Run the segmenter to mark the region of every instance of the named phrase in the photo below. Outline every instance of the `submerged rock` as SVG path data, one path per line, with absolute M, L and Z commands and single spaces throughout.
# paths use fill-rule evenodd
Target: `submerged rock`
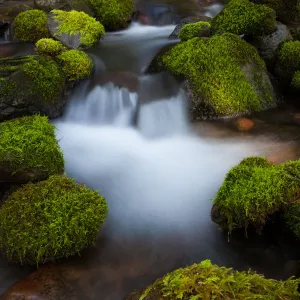
M 195 38 L 179 44 L 170 49 L 166 49 L 158 55 L 149 67 L 154 72 L 165 68 L 176 76 L 185 79 L 185 87 L 188 93 L 188 103 L 191 119 L 196 120 L 207 118 L 229 116 L 237 115 L 254 111 L 259 111 L 267 108 L 276 106 L 276 97 L 264 63 L 257 53 L 256 49 L 237 36 L 232 34 L 224 34 L 202 39 Z
M 46 117 L 34 116 L 15 119 L 0 123 L 0 182 L 21 183 L 43 180 L 47 179 L 50 175 L 61 174 L 64 169 L 64 164 L 63 157 L 55 137 L 55 127 L 49 123 Z
M 179 299 L 235 299 L 239 300 L 250 299 L 278 299 L 282 298 L 291 299 L 298 299 L 300 294 L 297 290 L 300 279 L 290 279 L 286 281 L 279 281 L 271 279 L 267 279 L 262 275 L 257 274 L 253 271 L 241 272 L 235 271 L 230 268 L 222 267 L 212 264 L 209 260 L 205 260 L 200 263 L 192 265 L 185 268 L 178 269 L 158 279 L 151 285 L 146 288 L 136 291 L 125 297 L 125 300 L 153 300 L 164 299 L 168 300 Z
M 38 113 L 53 118 L 61 116 L 66 100 L 64 75 L 59 66 L 55 61 L 48 57 L 29 55 L 20 57 L 11 57 L 0 59 L 0 122 L 4 120 L 26 115 L 32 115 Z

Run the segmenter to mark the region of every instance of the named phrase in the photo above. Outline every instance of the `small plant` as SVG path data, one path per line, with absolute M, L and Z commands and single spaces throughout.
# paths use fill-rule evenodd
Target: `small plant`
M 36 264 L 74 255 L 84 248 L 94 244 L 100 228 L 104 221 L 107 215 L 107 205 L 105 199 L 96 192 L 76 183 L 71 179 L 64 176 L 55 175 L 44 181 L 34 184 L 30 183 L 25 185 L 10 195 L 0 209 L 0 247 L 3 253 L 11 260 L 27 264 Z
M 42 38 L 48 37 L 49 35 L 47 24 L 47 16 L 45 12 L 40 10 L 35 9 L 33 10 L 29 10 L 19 13 L 16 17 L 14 21 L 14 31 L 16 36 L 20 41 L 27 42 L 35 42 Z
M 167 300 L 182 299 L 198 300 L 205 299 L 251 300 L 258 299 L 270 299 L 274 300 L 293 299 L 300 299 L 300 294 L 297 290 L 300 279 L 289 279 L 285 281 L 279 281 L 271 279 L 267 279 L 263 276 L 252 271 L 242 272 L 235 271 L 231 268 L 221 267 L 211 264 L 210 260 L 205 260 L 198 264 L 194 264 L 188 267 L 178 269 L 157 280 L 149 287 L 141 291 L 134 292 L 125 299 L 136 300 L 142 300 L 163 299 Z
M 187 24 L 183 26 L 179 34 L 179 37 L 181 41 L 186 41 L 195 37 L 208 37 L 210 34 L 210 24 L 209 22 L 205 22 L 201 21 L 199 22 L 194 23 L 190 24 Z
M 73 81 L 85 78 L 91 74 L 93 66 L 93 64 L 91 60 L 88 55 L 84 52 L 79 50 L 71 50 L 61 53 L 58 57 L 57 55 L 57 59 L 61 62 L 63 70 L 69 80 Z
M 32 173 L 32 177 L 31 180 L 34 181 L 40 178 L 41 174 L 46 178 L 54 174 L 61 174 L 64 169 L 64 162 L 62 152 L 61 152 L 55 137 L 55 127 L 49 123 L 47 117 L 36 116 L 23 117 L 0 123 L 0 166 L 6 166 L 11 170 L 13 174 L 23 171 L 27 171 Z M 37 179 L 34 174 L 39 175 Z M 32 172 L 33 170 L 39 170 L 34 172 Z
M 50 38 L 42 38 L 44 39 L 40 39 L 36 44 L 35 43 L 36 49 L 39 54 L 52 56 L 54 57 L 66 50 L 66 47 L 60 42 Z
M 74 10 L 68 12 L 60 10 L 52 10 L 51 12 L 54 16 L 54 20 L 59 22 L 57 34 L 61 34 L 64 33 L 70 35 L 75 35 L 80 34 L 80 46 L 83 48 L 87 48 L 92 46 L 98 42 L 105 34 L 105 30 L 102 24 L 83 12 L 79 12 Z

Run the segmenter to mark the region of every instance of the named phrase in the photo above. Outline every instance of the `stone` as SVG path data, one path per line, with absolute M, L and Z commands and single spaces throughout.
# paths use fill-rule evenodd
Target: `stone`
M 238 118 L 235 123 L 236 123 L 236 126 L 239 131 L 245 132 L 250 130 L 254 127 L 255 123 L 251 120 L 246 118 Z

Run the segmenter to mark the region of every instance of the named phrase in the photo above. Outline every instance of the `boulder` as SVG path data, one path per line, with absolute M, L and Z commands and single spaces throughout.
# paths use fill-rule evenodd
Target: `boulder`
M 0 122 L 6 120 L 17 117 L 27 115 L 32 115 L 37 113 L 48 116 L 50 118 L 55 118 L 61 116 L 66 101 L 65 84 L 64 75 L 56 62 L 48 57 L 30 55 L 13 58 L 11 57 L 0 59 Z

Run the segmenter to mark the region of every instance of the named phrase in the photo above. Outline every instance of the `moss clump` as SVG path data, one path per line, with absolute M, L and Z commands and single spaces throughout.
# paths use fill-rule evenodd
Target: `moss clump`
M 296 71 L 300 70 L 300 41 L 288 41 L 283 44 L 279 52 L 276 65 L 276 72 L 279 76 L 291 79 L 294 74 Z
M 99 230 L 107 215 L 107 205 L 105 199 L 95 191 L 93 191 L 82 185 L 77 184 L 71 179 L 57 175 L 53 175 L 48 180 L 39 182 L 35 184 L 27 184 L 10 195 L 6 201 L 0 209 L 0 246 L 2 250 L 9 259 L 16 260 L 22 263 L 43 263 L 52 260 L 73 255 L 77 253 L 84 248 L 95 243 Z
M 22 70 L 31 82 L 31 86 L 30 90 L 32 95 L 38 94 L 41 99 L 46 102 L 51 103 L 61 98 L 57 95 L 61 94 L 61 90 L 64 85 L 64 77 L 58 65 L 55 61 L 48 57 L 36 57 L 32 56 L 29 62 L 27 62 L 22 66 Z
M 207 259 L 198 264 L 194 264 L 188 267 L 178 269 L 155 281 L 152 285 L 140 292 L 135 292 L 128 296 L 125 300 L 146 300 L 163 299 L 167 300 L 182 299 L 188 299 L 192 300 L 203 299 L 229 299 L 242 300 L 265 299 L 279 300 L 282 299 L 299 299 L 300 295 L 297 290 L 300 279 L 291 279 L 284 281 L 279 281 L 271 279 L 267 279 L 263 276 L 252 271 L 244 272 L 235 271 L 230 268 L 221 267 L 214 265 Z
M 252 223 L 259 231 L 271 215 L 287 206 L 300 195 L 300 160 L 292 161 L 285 164 L 275 165 L 269 162 L 265 158 L 259 157 L 250 157 L 245 159 L 238 165 L 232 168 L 228 173 L 214 200 L 214 205 L 218 212 L 223 218 L 226 224 L 219 224 L 230 231 L 236 228 L 246 228 Z
M 299 240 L 300 238 L 300 204 L 298 199 L 297 201 L 290 206 L 286 211 L 284 216 L 287 224 L 292 231 Z
M 64 163 L 63 156 L 60 150 L 57 142 L 55 138 L 55 127 L 48 122 L 47 117 L 43 117 L 35 115 L 37 116 L 24 117 L 0 123 L 0 166 L 7 166 L 11 170 L 12 174 L 25 171 L 39 170 L 36 174 L 38 178 L 32 177 L 33 181 L 38 179 L 41 172 L 46 179 L 50 175 L 63 173 Z
M 203 39 L 195 38 L 179 44 L 174 47 L 163 55 L 159 62 L 175 75 L 182 76 L 190 81 L 194 91 L 201 96 L 205 105 L 212 108 L 217 116 L 231 115 L 253 111 L 259 111 L 263 108 L 274 104 L 273 93 L 272 86 L 266 74 L 266 68 L 264 63 L 257 53 L 256 49 L 237 36 L 232 34 L 225 34 L 220 36 L 214 36 L 209 39 Z
M 37 52 L 40 54 L 45 55 L 56 56 L 62 52 L 66 50 L 66 47 L 60 42 L 50 38 L 45 38 L 41 39 L 35 44 Z
M 87 0 L 87 2 L 91 4 L 95 12 L 97 17 L 100 21 L 105 27 L 107 29 L 112 30 L 116 30 L 121 29 L 126 27 L 131 19 L 133 13 L 135 9 L 134 5 L 133 0 Z
M 231 0 L 227 6 L 213 19 L 211 24 L 213 33 L 221 34 L 227 32 L 228 32 L 240 35 L 242 34 L 251 35 L 262 35 L 269 34 L 275 31 L 277 27 L 276 24 L 276 14 L 272 9 L 265 5 L 255 4 L 247 0 Z
M 93 65 L 92 61 L 91 60 L 85 52 L 78 50 L 71 50 L 64 52 L 57 57 L 57 59 L 61 62 L 62 66 L 64 72 L 68 78 L 68 79 L 72 81 L 82 79 L 90 75 L 92 71 Z
M 294 88 L 299 90 L 300 88 L 300 71 L 297 71 L 293 76 L 291 83 L 291 86 Z
M 14 30 L 16 38 L 24 42 L 35 42 L 42 38 L 48 37 L 49 35 L 47 24 L 47 17 L 46 13 L 40 10 L 29 10 L 22 12 L 18 14 L 14 21 Z
M 205 37 L 209 36 L 210 32 L 210 24 L 209 22 L 205 22 L 202 21 L 194 23 L 190 24 L 187 24 L 183 26 L 179 34 L 179 37 L 181 41 L 186 41 L 195 37 Z
M 74 10 L 68 12 L 60 10 L 52 10 L 51 12 L 54 16 L 54 20 L 59 22 L 59 27 L 58 25 L 56 34 L 60 34 L 75 35 L 80 34 L 80 47 L 87 48 L 92 46 L 98 42 L 105 34 L 105 30 L 102 24 L 83 12 L 79 12 Z

